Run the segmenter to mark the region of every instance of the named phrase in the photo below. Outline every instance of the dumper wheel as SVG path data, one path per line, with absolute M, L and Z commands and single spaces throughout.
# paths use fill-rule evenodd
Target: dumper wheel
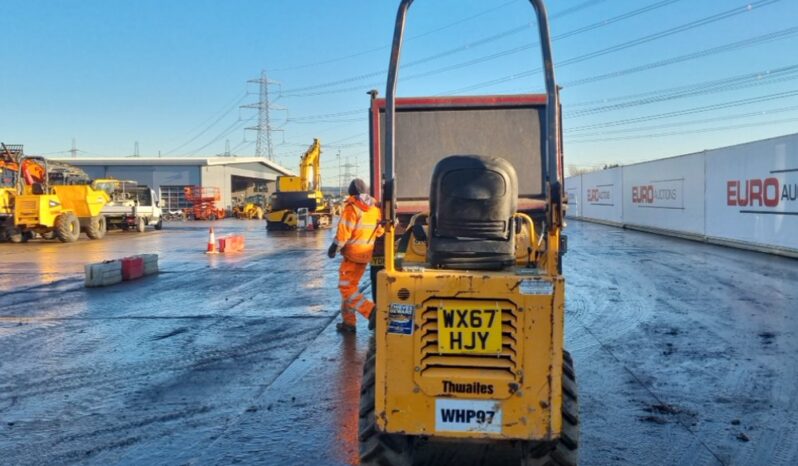
M 155 230 L 162 230 L 163 226 L 163 219 L 161 218 L 160 217 L 158 221 L 154 226 Z
M 67 212 L 56 217 L 54 229 L 56 236 L 61 242 L 74 242 L 78 240 L 81 231 L 79 219 L 71 212 Z
M 372 337 L 364 366 L 360 396 L 359 427 L 359 440 L 360 464 L 364 466 L 376 465 L 399 466 L 411 465 L 413 461 L 413 450 L 412 439 L 406 436 L 385 434 L 377 431 L 375 409 L 375 384 L 376 380 L 375 367 L 376 356 L 375 341 Z
M 104 237 L 107 231 L 107 225 L 105 217 L 103 215 L 99 215 L 91 218 L 88 226 L 85 231 L 88 237 L 93 240 L 100 239 Z
M 562 396 L 562 428 L 560 440 L 553 444 L 549 443 L 543 445 L 537 444 L 527 451 L 523 462 L 523 466 L 576 466 L 578 461 L 579 422 L 578 417 L 578 398 L 576 381 L 572 358 L 568 352 L 564 350 L 563 359 Z
M 23 243 L 27 241 L 32 238 L 32 233 L 28 232 L 24 232 L 20 230 L 15 230 L 9 235 L 9 240 L 13 243 Z

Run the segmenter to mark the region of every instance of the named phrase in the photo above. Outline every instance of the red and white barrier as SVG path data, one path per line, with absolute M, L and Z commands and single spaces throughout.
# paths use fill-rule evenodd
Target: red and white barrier
M 84 267 L 86 287 L 100 287 L 112 285 L 125 281 L 135 280 L 144 276 L 158 273 L 158 254 L 144 254 L 142 255 L 133 256 L 86 265 Z

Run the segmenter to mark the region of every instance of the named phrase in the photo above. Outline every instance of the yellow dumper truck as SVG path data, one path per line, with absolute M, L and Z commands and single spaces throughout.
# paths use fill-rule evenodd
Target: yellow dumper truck
M 381 201 L 385 222 L 384 269 L 377 274 L 374 336 L 364 365 L 359 414 L 360 460 L 363 465 L 462 464 L 576 465 L 578 458 L 579 423 L 575 374 L 572 360 L 564 348 L 565 281 L 560 267 L 567 243 L 561 233 L 564 211 L 560 104 L 554 74 L 547 18 L 542 0 L 530 0 L 538 20 L 546 94 L 396 98 L 395 94 L 406 13 L 413 0 L 402 0 L 397 16 L 385 98 L 372 98 L 370 124 L 373 195 Z
M 53 236 L 63 242 L 75 242 L 82 231 L 91 239 L 100 239 L 106 234 L 106 223 L 101 211 L 110 199 L 105 192 L 96 190 L 87 184 L 65 185 L 50 184 L 47 160 L 41 157 L 26 156 L 20 159 L 17 180 L 17 191 L 15 197 L 13 220 L 14 234 L 22 235 L 23 240 L 31 237 L 34 232 L 46 237 Z

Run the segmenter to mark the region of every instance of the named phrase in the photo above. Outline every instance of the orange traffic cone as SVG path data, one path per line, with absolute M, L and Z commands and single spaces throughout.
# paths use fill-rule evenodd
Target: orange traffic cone
M 208 241 L 206 254 L 217 254 L 218 252 L 216 248 L 216 243 L 214 231 L 212 225 L 209 230 L 209 239 Z

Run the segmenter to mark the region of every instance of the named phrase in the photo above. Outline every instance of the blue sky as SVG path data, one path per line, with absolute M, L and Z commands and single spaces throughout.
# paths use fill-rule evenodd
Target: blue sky
M 185 156 L 222 154 L 227 139 L 238 155 L 253 154 L 255 134 L 242 129 L 255 123 L 255 112 L 237 106 L 257 101 L 257 86 L 245 83 L 265 70 L 281 85 L 272 87 L 278 105 L 288 109 L 272 113 L 283 132 L 274 134 L 278 162 L 292 168 L 314 136 L 322 139 L 326 182 L 335 181 L 338 151 L 367 174 L 367 90 L 376 87 L 382 94 L 397 1 L 371 0 L 314 1 L 306 0 L 153 1 L 83 0 L 0 0 L 4 29 L 0 50 L 0 141 L 25 144 L 27 153 L 53 154 L 68 150 L 74 137 L 82 156 L 123 156 L 132 154 L 135 140 L 142 156 Z M 798 0 L 549 0 L 547 4 L 552 21 L 553 44 L 565 115 L 566 164 L 582 166 L 635 162 L 795 132 L 798 127 L 798 66 L 798 30 Z M 524 0 L 417 0 L 410 13 L 399 95 L 433 95 L 479 86 L 466 93 L 516 93 L 541 90 L 541 76 L 524 72 L 539 67 L 539 51 L 534 46 L 537 35 L 530 6 Z M 766 42 L 763 35 L 782 31 L 784 37 Z M 658 66 L 653 64 L 670 58 L 674 63 Z M 705 50 L 703 57 L 685 58 Z M 726 52 L 712 50 L 731 44 Z

